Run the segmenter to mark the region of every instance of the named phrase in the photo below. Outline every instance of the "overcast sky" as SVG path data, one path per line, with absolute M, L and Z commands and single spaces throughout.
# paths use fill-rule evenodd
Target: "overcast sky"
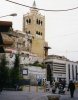
M 45 38 L 51 48 L 49 51 L 49 54 L 55 54 L 64 56 L 71 60 L 76 61 L 78 61 L 78 9 L 74 9 L 76 10 L 69 11 L 55 12 L 39 11 L 42 15 L 45 15 L 45 36 L 46 36 Z M 13 26 L 14 30 L 22 30 L 22 24 L 23 14 L 26 14 L 29 10 L 29 8 L 20 6 L 6 1 L 7 0 L 0 0 L 0 16 L 1 16 L 13 13 L 17 13 L 18 15 L 15 17 L 9 17 L 9 16 L 4 18 L 0 18 L 0 20 L 6 20 L 13 21 Z M 53 10 L 57 10 L 62 9 L 60 10 L 70 9 L 78 6 L 78 0 L 35 0 L 36 2 L 37 8 L 48 9 Z M 28 6 L 32 6 L 34 0 L 10 0 L 18 3 L 21 3 Z

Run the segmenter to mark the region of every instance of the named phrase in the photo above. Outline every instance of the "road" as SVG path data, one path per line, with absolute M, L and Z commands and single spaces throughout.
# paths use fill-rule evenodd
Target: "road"
M 3 91 L 0 95 L 0 100 L 48 100 L 44 93 L 40 93 L 30 92 L 28 93 L 24 91 L 17 91 L 19 92 L 15 91 Z
M 48 100 L 47 96 L 45 95 L 48 94 L 52 94 L 50 93 L 41 93 L 43 92 L 39 93 L 41 92 L 38 93 L 32 92 L 18 91 L 3 91 L 0 95 L 0 100 Z M 76 90 L 75 93 L 74 98 L 70 98 L 70 95 L 68 91 L 65 95 L 60 95 L 60 100 L 78 100 L 78 90 Z
M 78 90 L 75 90 L 74 97 L 72 98 L 70 97 L 70 93 L 68 92 L 64 95 L 60 95 L 60 100 L 78 100 Z

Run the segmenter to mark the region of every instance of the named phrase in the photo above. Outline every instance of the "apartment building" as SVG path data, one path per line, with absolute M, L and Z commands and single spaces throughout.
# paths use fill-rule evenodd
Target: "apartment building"
M 59 79 L 66 80 L 67 84 L 71 78 L 72 80 L 77 81 L 78 81 L 78 63 L 76 62 L 71 61 L 65 57 L 63 56 L 53 55 L 49 55 L 45 60 L 45 64 L 47 68 L 49 64 L 49 66 L 50 66 L 52 74 L 53 79 L 57 81 L 61 80 Z
M 71 61 L 67 61 L 66 64 L 66 74 L 67 82 L 68 84 L 69 80 L 71 80 L 78 81 L 78 62 Z

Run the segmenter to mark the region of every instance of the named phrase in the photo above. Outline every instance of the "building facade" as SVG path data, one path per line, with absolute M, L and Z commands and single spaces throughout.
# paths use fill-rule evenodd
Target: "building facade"
M 45 48 L 45 44 L 46 46 L 47 47 L 48 47 L 48 43 L 45 42 L 45 16 L 41 15 L 38 10 L 39 9 L 35 9 L 36 7 L 36 5 L 35 0 L 32 7 L 30 10 L 30 12 L 24 15 L 23 16 L 23 30 L 28 36 L 32 36 L 31 37 L 29 41 L 29 45 L 28 48 L 29 52 L 32 52 L 30 53 L 38 55 L 38 57 L 42 57 L 44 60 L 45 56 L 46 54 L 47 56 L 48 52 L 48 48 L 46 48 L 46 51 Z
M 30 38 L 27 38 L 26 34 L 24 32 L 20 31 L 16 30 L 18 31 L 14 31 L 13 33 L 14 34 L 10 36 L 13 41 L 14 41 L 12 45 L 8 47 L 5 48 L 7 58 L 9 58 L 7 60 L 9 61 L 8 64 L 10 63 L 11 66 L 13 66 L 13 63 L 15 59 L 15 54 L 19 53 L 20 55 L 20 64 L 21 66 L 25 66 L 27 64 L 32 64 L 37 61 L 41 63 L 42 63 L 43 59 L 37 55 L 36 54 L 32 54 L 32 53 L 28 51 L 27 46 L 28 48 L 28 42 L 26 41 Z
M 26 67 L 24 66 L 30 63 L 32 64 L 33 63 L 36 61 L 40 62 L 41 63 L 42 63 L 44 59 L 48 54 L 48 44 L 45 40 L 45 16 L 41 15 L 38 10 L 39 9 L 35 9 L 36 7 L 35 0 L 32 7 L 33 8 L 31 8 L 29 13 L 25 14 L 23 17 L 23 31 L 21 31 L 15 30 L 17 31 L 6 29 L 8 30 L 4 30 L 8 32 L 8 34 L 8 36 L 7 35 L 6 37 L 7 39 L 5 42 L 9 40 L 10 42 L 8 43 L 11 43 L 11 45 L 7 46 L 5 46 L 5 49 L 7 61 L 10 68 L 13 67 L 15 59 L 15 54 L 18 53 L 20 54 L 20 65 L 23 67 L 21 68 Z M 36 77 L 41 77 L 43 72 L 42 71 L 41 76 L 39 75 Z M 5 36 L 7 34 L 6 32 L 4 35 L 2 34 L 5 38 Z M 4 29 L 6 28 L 4 25 Z M 9 37 L 11 38 L 9 38 L 7 37 L 10 36 Z M 39 73 L 40 75 L 39 71 L 37 74 Z M 11 27 L 12 29 L 12 24 Z
M 26 66 L 23 70 L 23 75 L 24 79 L 30 79 L 32 85 L 33 84 L 37 84 L 39 80 L 40 81 L 42 82 L 45 78 L 46 80 L 46 69 L 42 69 L 41 67 L 35 66 Z
M 66 81 L 68 84 L 70 79 L 71 80 L 78 81 L 78 63 L 76 62 L 71 61 L 63 56 L 53 55 L 49 55 L 45 60 L 46 67 L 48 67 L 48 64 L 50 66 L 52 74 L 52 78 L 56 81 L 59 81 L 61 79 L 62 80 L 66 80 Z
M 15 51 L 20 53 L 21 57 L 21 64 L 23 64 L 34 63 L 35 61 L 42 62 L 43 62 L 44 58 L 48 55 L 48 44 L 45 40 L 45 16 L 41 15 L 41 13 L 39 13 L 38 9 L 34 9 L 36 8 L 36 4 L 34 0 L 32 8 L 31 7 L 30 12 L 24 15 L 23 16 L 23 31 L 19 31 L 19 30 L 14 31 L 12 28 L 12 22 L 8 22 L 4 21 L 1 22 L 1 25 L 4 25 L 4 26 L 1 31 L 3 32 L 4 29 L 5 33 L 4 35 L 2 32 L 3 37 L 5 37 L 8 39 L 4 39 L 5 41 L 6 44 L 7 42 L 11 44 L 11 45 L 5 47 L 5 52 L 8 53 L 14 52 Z M 5 24 L 5 22 L 6 23 L 6 27 Z M 8 35 L 5 34 L 9 33 L 8 34 Z M 6 54 L 8 55 L 10 54 Z M 13 55 L 12 53 L 11 55 Z M 9 41 L 11 42 L 8 42 Z
M 71 80 L 78 81 L 78 62 L 68 61 L 67 60 L 66 67 L 66 72 L 67 82 L 68 84 L 69 80 Z

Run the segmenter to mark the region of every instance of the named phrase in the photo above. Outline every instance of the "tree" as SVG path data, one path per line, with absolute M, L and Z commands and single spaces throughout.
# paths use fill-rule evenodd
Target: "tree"
M 11 69 L 11 75 L 10 73 L 11 81 L 12 86 L 16 88 L 16 85 L 19 85 L 20 75 L 20 65 L 19 54 L 16 54 L 15 57 L 14 67 Z
M 47 65 L 47 81 L 50 81 L 50 84 L 52 84 L 52 74 L 50 66 L 51 65 Z
M 8 70 L 9 72 L 9 67 L 8 69 L 7 64 L 5 54 L 3 54 L 0 60 L 0 91 L 2 91 L 4 87 L 6 87 L 9 75 L 8 72 L 9 74 Z

